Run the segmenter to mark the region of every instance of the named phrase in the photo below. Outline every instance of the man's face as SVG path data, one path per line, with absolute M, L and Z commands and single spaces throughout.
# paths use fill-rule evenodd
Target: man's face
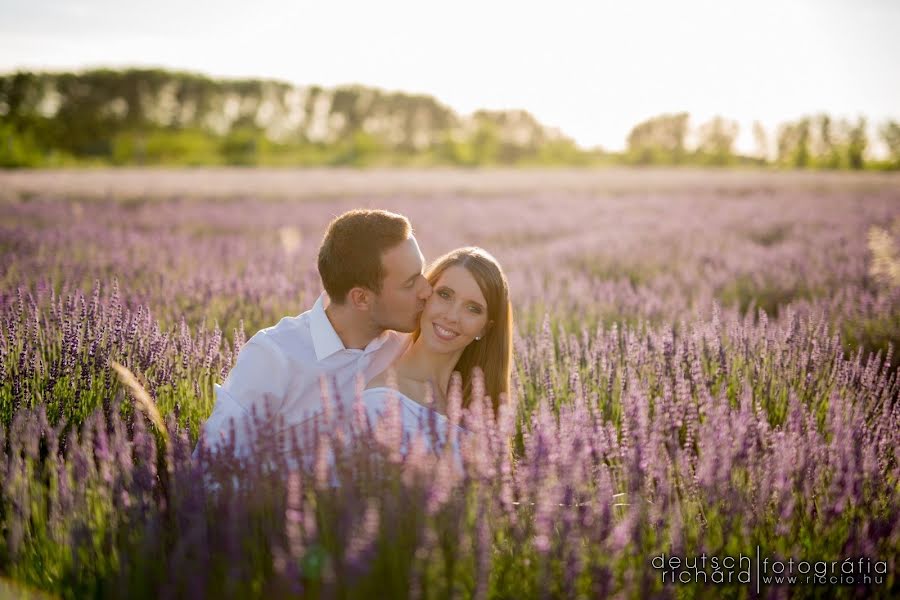
M 403 242 L 382 254 L 382 263 L 385 273 L 380 294 L 376 295 L 372 307 L 372 322 L 378 329 L 411 332 L 418 326 L 420 316 L 427 300 L 432 292 L 431 286 L 424 276 L 424 258 L 414 237 L 410 236 Z

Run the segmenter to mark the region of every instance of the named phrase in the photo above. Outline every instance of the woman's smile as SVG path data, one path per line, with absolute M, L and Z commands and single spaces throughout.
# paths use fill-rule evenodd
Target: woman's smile
M 458 332 L 442 326 L 434 322 L 432 323 L 436 336 L 443 341 L 451 341 L 455 339 L 459 336 Z

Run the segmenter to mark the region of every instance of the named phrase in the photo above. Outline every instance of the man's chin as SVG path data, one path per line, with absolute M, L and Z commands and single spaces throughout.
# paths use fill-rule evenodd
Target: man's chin
M 401 333 L 411 333 L 415 331 L 418 325 L 418 322 L 411 324 L 395 324 L 390 326 L 384 328 Z
M 416 323 L 411 324 L 403 329 L 399 329 L 396 331 L 403 333 L 413 333 L 417 329 L 419 325 L 418 321 L 414 322 Z

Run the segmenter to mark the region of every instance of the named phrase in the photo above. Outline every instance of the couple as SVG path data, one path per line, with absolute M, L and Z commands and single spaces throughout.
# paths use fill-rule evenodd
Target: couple
M 216 390 L 216 403 L 200 434 L 211 449 L 228 439 L 230 422 L 234 418 L 236 453 L 246 455 L 252 446 L 245 423 L 254 410 L 263 417 L 267 401 L 274 416 L 283 418 L 286 427 L 295 427 L 321 410 L 323 394 L 343 404 L 344 414 L 351 414 L 360 382 L 365 386 L 361 399 L 372 422 L 385 410 L 389 398 L 395 395 L 400 401 L 404 437 L 412 438 L 420 424 L 434 417 L 444 430 L 452 372 L 461 374 L 464 408 L 471 400 L 473 371 L 479 367 L 484 373 L 484 393 L 490 397 L 495 412 L 509 390 L 512 346 L 512 315 L 506 278 L 496 260 L 481 248 L 467 247 L 448 252 L 425 270 L 425 262 L 407 217 L 381 210 L 352 210 L 331 221 L 318 252 L 318 268 L 325 291 L 310 310 L 298 316 L 282 318 L 277 325 L 259 331 L 243 347 L 229 376 Z M 388 370 L 396 375 L 396 392 L 388 384 Z

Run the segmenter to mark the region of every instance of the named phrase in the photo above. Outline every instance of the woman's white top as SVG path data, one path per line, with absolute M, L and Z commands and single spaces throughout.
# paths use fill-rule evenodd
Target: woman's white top
M 401 451 L 405 456 L 411 442 L 421 430 L 427 450 L 432 450 L 432 439 L 440 442 L 441 446 L 446 443 L 449 423 L 449 419 L 444 415 L 425 406 L 415 401 L 398 391 L 388 387 L 381 386 L 365 389 L 361 397 L 373 429 L 377 427 L 378 422 L 386 412 L 391 397 L 396 397 L 399 402 L 403 437 Z M 468 433 L 467 429 L 455 425 L 457 440 Z M 459 446 L 456 442 L 452 448 L 460 466 Z M 431 434 L 434 427 L 434 435 Z

